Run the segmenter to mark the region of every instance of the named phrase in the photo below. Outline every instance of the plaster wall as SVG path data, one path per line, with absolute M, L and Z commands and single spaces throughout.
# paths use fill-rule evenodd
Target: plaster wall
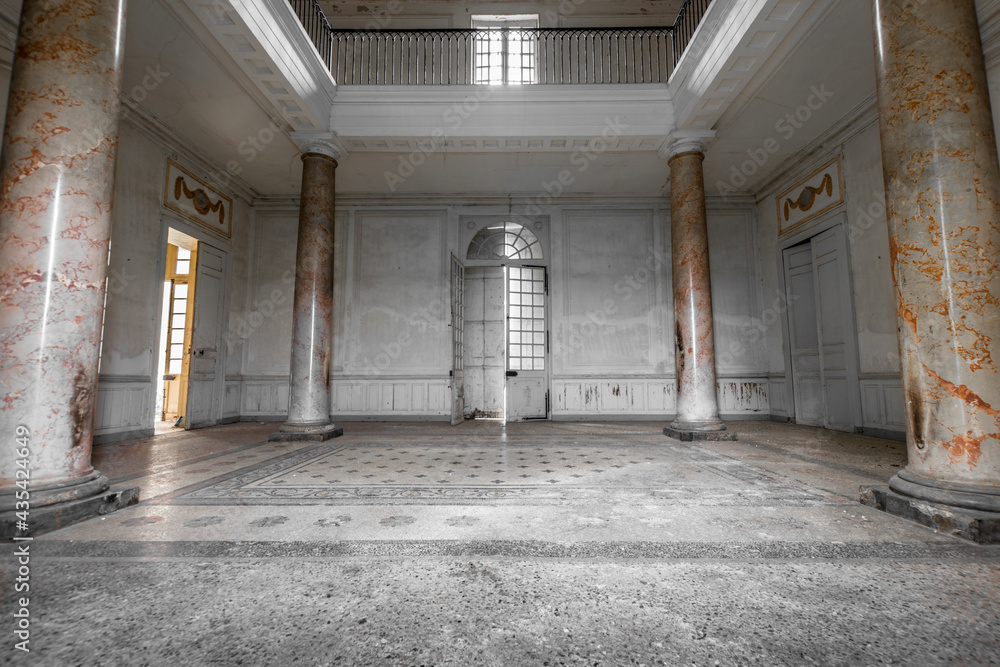
M 548 207 L 536 228 L 550 275 L 550 305 L 552 417 L 556 419 L 634 418 L 665 419 L 674 411 L 673 327 L 671 307 L 668 209 L 660 198 L 628 203 L 597 197 Z M 450 253 L 463 258 L 478 227 L 471 220 L 509 217 L 509 207 L 426 198 L 419 206 L 346 201 L 339 208 L 333 382 L 335 419 L 449 419 L 451 346 L 449 274 Z M 709 227 L 715 301 L 717 348 L 726 352 L 718 365 L 722 414 L 754 418 L 769 414 L 763 340 L 749 332 L 760 315 L 761 296 L 753 206 L 710 208 Z M 275 308 L 274 324 L 255 328 L 247 344 L 243 392 L 258 397 L 243 406 L 242 418 L 280 419 L 286 410 L 290 309 Z M 294 216 L 290 211 L 274 215 L 258 212 L 250 293 L 267 293 L 294 267 Z M 476 267 L 471 265 L 467 322 L 487 321 L 476 315 Z M 477 340 L 473 325 L 467 333 L 467 346 L 473 351 Z
M 825 230 L 837 219 L 845 219 L 858 361 L 858 378 L 861 403 L 857 425 L 875 431 L 899 431 L 903 429 L 901 387 L 897 344 L 894 295 L 891 272 L 877 118 L 873 109 L 859 117 L 841 134 L 824 143 L 828 150 L 801 155 L 781 179 L 771 184 L 767 191 L 758 195 L 757 216 L 760 227 L 760 253 L 765 311 L 772 308 L 779 317 L 771 316 L 765 337 L 767 369 L 770 380 L 773 416 L 780 419 L 793 418 L 793 383 L 788 370 L 787 351 L 788 330 L 785 312 L 782 249 Z M 838 155 L 841 159 L 844 194 L 843 204 L 795 228 L 780 235 L 775 199 L 777 195 Z
M 154 138 L 135 123 L 129 122 L 121 124 L 112 221 L 111 246 L 97 410 L 95 416 L 95 441 L 102 442 L 153 433 L 155 392 L 160 391 L 160 383 L 156 377 L 159 336 L 159 322 L 168 227 L 173 227 L 221 249 L 231 258 L 235 253 L 232 241 L 167 210 L 163 205 L 167 159 L 172 156 L 194 173 L 202 170 L 197 164 L 179 155 L 176 148 Z M 232 216 L 233 238 L 237 240 L 235 252 L 243 252 L 241 244 L 248 231 L 252 210 L 245 200 L 228 191 L 234 202 Z M 224 364 L 227 349 L 217 351 Z M 238 295 L 231 302 L 239 307 L 242 298 Z M 242 271 L 242 259 L 235 263 L 236 270 Z M 226 322 L 219 324 L 225 331 Z

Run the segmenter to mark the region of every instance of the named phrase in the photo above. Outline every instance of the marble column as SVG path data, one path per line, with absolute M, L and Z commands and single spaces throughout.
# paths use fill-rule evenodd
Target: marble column
M 331 143 L 316 141 L 303 145 L 303 169 L 294 290 L 291 367 L 288 420 L 277 433 L 271 434 L 270 440 L 325 440 L 342 435 L 343 430 L 331 423 L 331 375 L 334 249 L 335 203 L 335 177 L 340 151 Z
M 898 512 L 932 523 L 913 508 L 929 501 L 954 509 L 1000 513 L 1000 302 L 1000 175 L 983 55 L 974 3 L 970 0 L 874 0 L 878 106 L 892 267 L 895 290 L 906 419 L 908 466 L 891 479 L 889 504 Z
M 736 434 L 726 430 L 726 425 L 719 417 L 717 396 L 712 303 L 704 180 L 702 166 L 706 137 L 702 135 L 687 136 L 675 134 L 666 150 L 670 173 L 672 270 L 675 331 L 675 363 L 677 382 L 677 417 L 664 431 L 665 435 L 682 440 L 736 440 Z
M 40 532 L 56 507 L 64 523 L 88 498 L 104 504 L 109 481 L 91 466 L 93 425 L 118 131 L 126 0 L 25 0 L 19 29 L 0 164 L 0 441 L 0 509 L 4 513 L 1 532 L 10 537 L 11 515 L 27 477 L 31 511 L 28 530 L 18 527 L 16 534 Z

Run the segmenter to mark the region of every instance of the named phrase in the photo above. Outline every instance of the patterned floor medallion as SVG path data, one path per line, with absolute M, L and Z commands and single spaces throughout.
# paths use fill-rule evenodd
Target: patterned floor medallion
M 376 441 L 319 445 L 191 485 L 157 499 L 154 504 L 230 505 L 235 504 L 488 504 L 508 502 L 530 504 L 599 501 L 607 497 L 656 500 L 657 504 L 735 506 L 815 505 L 837 503 L 842 499 L 753 465 L 697 446 L 642 442 L 582 444 L 578 441 L 550 441 L 539 445 L 537 440 L 525 443 L 450 445 L 432 443 L 397 446 Z

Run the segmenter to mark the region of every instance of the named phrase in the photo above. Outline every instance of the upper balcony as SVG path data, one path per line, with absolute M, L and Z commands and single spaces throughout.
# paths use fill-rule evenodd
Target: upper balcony
M 327 19 L 318 0 L 289 0 L 338 85 L 453 85 L 666 84 L 710 5 L 711 0 L 685 0 L 673 24 L 665 27 L 541 28 L 529 17 L 468 29 L 335 29 Z

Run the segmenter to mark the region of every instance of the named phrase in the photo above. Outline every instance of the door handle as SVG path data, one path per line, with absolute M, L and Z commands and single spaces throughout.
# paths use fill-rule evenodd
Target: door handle
M 507 377 L 516 377 L 518 376 L 518 372 L 516 371 L 507 371 L 506 374 Z

